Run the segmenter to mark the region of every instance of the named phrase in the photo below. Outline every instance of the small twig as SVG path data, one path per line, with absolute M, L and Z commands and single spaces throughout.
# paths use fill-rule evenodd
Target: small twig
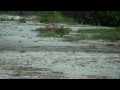
M 75 54 L 75 50 L 73 50 L 73 54 Z
M 6 76 L 8 74 L 7 69 L 6 67 Z
M 27 65 L 30 66 L 30 60 L 28 60 Z

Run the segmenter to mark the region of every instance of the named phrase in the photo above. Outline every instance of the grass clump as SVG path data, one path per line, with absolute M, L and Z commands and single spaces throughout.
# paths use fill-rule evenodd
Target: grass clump
M 17 21 L 20 23 L 26 23 L 27 19 L 26 21 L 26 18 L 21 18 Z
M 75 41 L 84 40 L 100 40 L 111 41 L 112 42 L 120 40 L 120 28 L 118 27 L 114 29 L 94 29 L 82 30 L 78 30 L 76 35 L 72 36 L 65 36 L 64 39 L 71 42 Z
M 44 28 L 39 28 L 34 31 L 38 31 L 39 33 L 38 37 L 39 36 L 46 37 L 63 37 L 65 35 L 69 34 L 71 30 L 72 29 L 66 28 L 62 27 L 64 26 L 58 28 L 57 25 L 54 24 L 50 25 L 49 25 Z
M 94 40 L 101 40 L 112 41 L 112 42 L 120 40 L 120 33 L 114 32 L 110 32 L 112 33 L 101 33 L 98 35 L 92 35 L 91 39 L 92 38 Z
M 5 18 L 0 18 L 0 21 L 7 21 L 7 19 Z
M 12 17 L 11 19 L 5 18 L 0 18 L 0 21 L 14 21 L 14 19 Z
M 73 36 L 64 36 L 64 40 L 70 42 L 76 42 L 80 40 L 87 40 L 88 38 L 89 37 L 85 34 L 84 33 L 80 34 L 77 34 Z
M 60 35 L 62 38 L 64 34 L 65 35 L 69 34 L 71 30 L 68 28 L 61 27 L 61 28 L 56 29 L 56 33 Z
M 72 42 L 76 42 L 79 41 L 79 37 L 73 36 L 64 36 L 64 41 Z
M 78 30 L 78 33 L 84 33 L 88 35 L 88 34 L 92 34 L 90 35 L 92 36 L 87 39 L 98 40 L 102 40 L 115 41 L 120 40 L 120 28 L 118 27 L 114 29 L 98 29 L 84 30 Z
M 27 51 L 23 50 L 18 51 L 21 53 L 25 53 Z

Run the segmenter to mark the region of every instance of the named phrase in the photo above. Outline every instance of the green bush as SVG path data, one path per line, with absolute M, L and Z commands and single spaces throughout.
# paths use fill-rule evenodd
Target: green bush
M 75 22 L 73 18 L 70 18 L 62 14 L 61 12 L 57 11 L 50 11 L 48 12 L 43 14 L 39 16 L 38 16 L 36 20 L 38 20 L 42 23 L 54 23 L 52 22 L 57 23 L 74 23 Z
M 68 28 L 61 27 L 61 28 L 56 29 L 56 33 L 59 34 L 62 38 L 63 36 L 64 35 L 69 34 L 71 30 Z
M 43 15 L 40 21 L 41 22 L 48 22 L 46 23 L 53 22 L 58 23 L 59 22 L 63 22 L 64 20 L 64 19 L 63 15 L 59 12 L 55 11 L 50 11 L 52 12 L 48 12 L 48 13 Z
M 120 26 L 120 11 L 62 11 L 63 13 L 64 14 L 68 16 L 73 17 L 78 23 L 89 24 L 93 25 L 108 26 L 113 26 L 111 27 L 116 26 Z

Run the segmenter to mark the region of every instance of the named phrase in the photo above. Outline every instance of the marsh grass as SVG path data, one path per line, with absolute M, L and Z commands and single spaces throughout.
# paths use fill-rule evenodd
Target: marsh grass
M 114 41 L 120 40 L 120 33 L 116 32 L 111 32 L 113 33 L 102 33 L 98 35 L 92 35 L 91 39 L 96 40 L 103 40 L 115 42 Z
M 63 41 L 74 42 L 76 42 L 80 40 L 79 37 L 73 36 L 64 36 L 63 39 L 64 37 Z
M 114 29 L 94 29 L 82 30 L 78 30 L 76 35 L 72 36 L 65 36 L 64 39 L 66 39 L 66 40 L 71 42 L 75 41 L 84 40 L 100 40 L 111 41 L 112 42 L 120 40 L 120 28 L 118 27 Z
M 105 29 L 106 30 L 102 29 L 104 30 L 100 30 L 97 32 L 96 30 L 96 33 L 92 34 L 92 35 L 91 39 L 100 40 L 98 39 L 110 41 L 114 42 L 115 41 L 120 40 L 120 28 L 115 28 L 117 29 L 107 29 L 109 30 Z M 98 34 L 97 35 L 97 33 L 98 33 Z
M 77 34 L 73 36 L 68 35 L 70 36 L 67 35 L 63 37 L 64 42 L 65 41 L 72 42 L 76 42 L 80 40 L 87 40 L 88 38 L 87 34 L 83 33 L 81 34 Z

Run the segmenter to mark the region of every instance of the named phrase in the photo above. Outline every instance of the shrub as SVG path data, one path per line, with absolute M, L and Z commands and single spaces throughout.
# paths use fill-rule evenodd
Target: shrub
M 75 23 L 75 22 L 74 18 L 71 18 L 64 15 L 60 12 L 58 11 L 51 11 L 47 12 L 38 16 L 37 16 L 35 20 L 40 21 L 42 23 L 71 23 L 69 24 Z
M 69 34 L 71 30 L 72 29 L 66 28 L 63 27 L 63 26 L 59 28 L 58 29 L 57 25 L 53 24 L 50 24 L 53 26 L 48 25 L 47 24 L 45 28 L 39 28 L 35 30 L 38 31 L 40 33 L 39 36 L 41 35 L 42 36 L 54 37 L 55 36 L 56 37 L 61 36 L 59 37 L 63 37 L 63 35 Z
M 63 15 L 59 12 L 53 11 L 51 11 L 46 14 L 42 15 L 40 22 L 44 22 L 42 23 L 47 22 L 48 23 L 53 22 L 58 23 L 59 22 L 63 22 L 64 20 L 64 19 Z
M 57 29 L 56 28 L 56 33 L 60 35 L 62 38 L 63 36 L 64 35 L 69 34 L 71 30 L 68 28 L 61 27 Z

